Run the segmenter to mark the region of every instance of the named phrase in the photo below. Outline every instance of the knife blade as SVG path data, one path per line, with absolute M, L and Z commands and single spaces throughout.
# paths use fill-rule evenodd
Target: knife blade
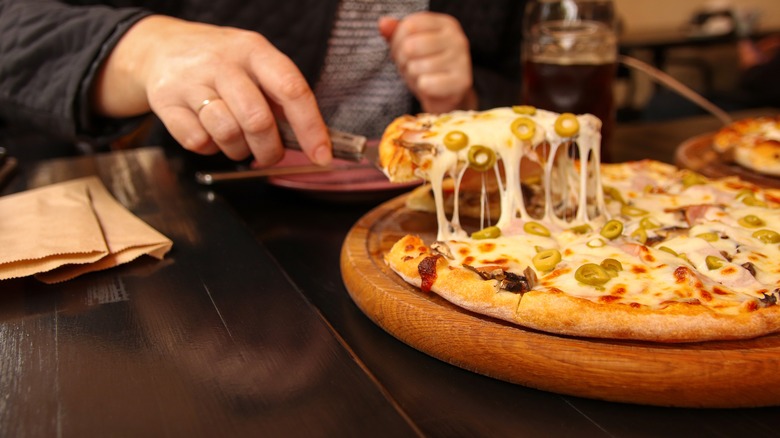
M 307 165 L 297 166 L 271 167 L 267 168 L 229 171 L 206 171 L 196 172 L 196 181 L 201 184 L 210 185 L 221 182 L 262 178 L 276 176 L 292 175 L 334 172 L 359 169 L 364 169 L 377 168 L 372 164 L 350 164 L 352 165 L 330 166 Z
M 365 147 L 362 158 L 359 162 L 352 164 L 338 164 L 327 166 L 309 165 L 281 166 L 256 169 L 235 170 L 227 171 L 202 171 L 196 172 L 195 177 L 197 182 L 204 185 L 210 185 L 221 182 L 289 175 L 319 173 L 345 171 L 359 169 L 375 169 L 379 172 L 383 172 L 378 164 L 378 148 L 373 147 Z
M 317 173 L 333 172 L 360 169 L 374 168 L 379 170 L 378 159 L 378 148 L 374 146 L 368 146 L 366 137 L 329 128 L 329 132 L 332 140 L 334 157 L 350 161 L 355 164 L 335 164 L 328 166 L 308 165 L 273 167 L 254 169 L 223 171 L 202 171 L 196 172 L 195 177 L 197 182 L 204 185 L 210 185 L 221 182 L 260 178 L 276 176 Z M 279 122 L 279 129 L 285 147 L 292 150 L 302 150 L 289 124 L 285 122 Z

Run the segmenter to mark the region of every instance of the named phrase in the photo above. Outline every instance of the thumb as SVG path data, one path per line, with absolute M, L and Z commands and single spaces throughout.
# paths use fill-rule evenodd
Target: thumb
M 378 23 L 379 32 L 386 41 L 389 43 L 400 21 L 399 19 L 392 17 L 388 16 L 384 16 L 379 18 Z

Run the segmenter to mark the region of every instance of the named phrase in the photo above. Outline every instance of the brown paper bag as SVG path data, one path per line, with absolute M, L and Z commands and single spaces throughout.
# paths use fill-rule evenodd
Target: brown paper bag
M 53 283 L 68 280 L 84 273 L 108 268 L 131 261 L 144 254 L 160 259 L 172 248 L 172 241 L 132 214 L 112 197 L 97 177 L 87 177 L 40 188 L 0 198 L 0 280 L 31 275 L 47 283 Z

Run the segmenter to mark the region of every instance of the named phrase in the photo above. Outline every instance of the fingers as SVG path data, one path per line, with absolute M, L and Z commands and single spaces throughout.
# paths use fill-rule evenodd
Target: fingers
M 270 52 L 251 58 L 252 68 L 263 93 L 279 107 L 295 133 L 302 149 L 313 162 L 323 165 L 329 164 L 332 159 L 332 147 L 326 126 L 317 106 L 315 97 L 313 92 L 300 72 L 290 59 L 278 52 Z M 269 69 L 267 65 L 274 65 L 274 70 Z
M 224 68 L 215 80 L 215 90 L 219 98 L 199 110 L 197 114 L 201 123 L 211 138 L 227 156 L 235 160 L 243 159 L 252 154 L 256 166 L 268 166 L 278 161 L 284 153 L 274 114 L 269 100 L 282 111 L 282 116 L 286 118 L 295 132 L 302 149 L 314 163 L 328 165 L 332 159 L 330 141 L 326 127 L 319 113 L 313 93 L 301 74 L 288 58 L 280 54 L 263 55 L 263 68 L 251 71 L 251 76 L 244 70 L 233 68 Z
M 158 114 L 174 138 L 186 149 L 201 154 L 213 154 L 221 151 L 228 157 L 234 160 L 243 160 L 253 153 L 246 139 L 244 131 L 237 118 L 229 106 L 229 100 L 220 95 L 216 90 L 204 87 L 194 88 L 192 94 L 199 96 L 211 96 L 206 99 L 200 100 L 193 98 L 188 99 L 185 106 L 175 106 L 159 110 Z M 281 146 L 278 140 L 275 145 L 272 141 L 264 143 L 255 158 L 264 165 L 274 164 L 281 156 Z
M 462 76 L 449 71 L 443 71 L 439 72 L 432 72 L 420 75 L 417 80 L 416 84 L 416 88 L 420 90 L 424 90 L 425 97 L 433 99 L 434 98 L 443 99 L 453 94 L 452 90 L 456 89 L 463 90 L 467 89 L 471 86 L 471 82 L 467 82 Z
M 447 35 L 454 32 L 438 27 L 404 26 L 410 22 L 402 21 L 393 35 L 391 42 L 391 55 L 396 62 L 402 65 L 407 63 L 412 60 L 436 55 L 446 51 L 455 52 L 464 46 L 463 41 L 459 41 L 455 36 L 449 37 Z
M 470 66 L 465 61 L 465 59 L 461 59 L 448 53 L 440 53 L 433 56 L 410 60 L 405 65 L 403 70 L 405 75 L 416 79 L 415 85 L 422 88 L 439 83 L 441 77 L 446 77 L 454 79 L 459 83 L 461 78 L 465 81 L 468 75 L 462 74 L 463 70 L 469 70 Z M 433 88 L 427 91 L 437 94 L 446 90 L 440 90 L 436 93 Z
M 210 135 L 206 132 L 195 114 L 189 108 L 183 107 L 174 107 L 164 111 L 159 111 L 158 116 L 174 139 L 185 149 L 204 155 L 212 155 L 217 153 L 221 150 L 211 139 Z
M 313 93 L 302 74 L 288 57 L 280 52 L 263 37 L 255 32 L 176 21 L 172 21 L 165 29 L 165 38 L 155 38 L 153 55 L 141 76 L 149 106 L 161 119 L 175 139 L 187 149 L 202 154 L 211 154 L 221 151 L 231 159 L 240 160 L 253 156 L 257 165 L 270 165 L 279 160 L 284 153 L 276 122 L 277 117 L 287 119 L 295 132 L 303 150 L 317 164 L 328 164 L 331 160 L 331 147 L 327 129 L 318 109 Z
M 395 31 L 397 27 L 401 20 L 393 17 L 385 16 L 379 18 L 378 25 L 379 31 L 381 36 L 388 42 L 390 42 Z
M 408 16 L 396 24 L 390 39 L 391 56 L 396 63 L 400 72 L 410 89 L 420 101 L 426 112 L 446 112 L 457 108 L 471 90 L 473 82 L 468 41 L 459 24 L 453 17 L 443 14 L 424 12 Z M 384 33 L 392 27 L 392 23 L 380 20 L 380 32 Z
M 265 97 L 252 79 L 241 69 L 227 68 L 216 78 L 216 92 L 222 97 L 226 111 L 221 114 L 211 114 L 205 112 L 213 108 L 205 108 L 199 115 L 202 122 L 214 139 L 230 158 L 253 155 L 258 165 L 270 165 L 282 158 L 284 152 L 273 113 Z M 221 105 L 213 105 L 215 110 L 222 110 Z M 210 123 L 213 129 L 208 128 Z

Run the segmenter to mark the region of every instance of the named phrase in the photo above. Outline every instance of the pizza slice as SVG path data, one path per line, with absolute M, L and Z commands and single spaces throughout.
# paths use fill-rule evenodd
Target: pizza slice
M 732 161 L 748 169 L 767 175 L 780 176 L 780 116 L 765 116 L 738 120 L 720 129 L 713 138 L 713 149 L 721 154 L 722 158 L 727 161 Z

